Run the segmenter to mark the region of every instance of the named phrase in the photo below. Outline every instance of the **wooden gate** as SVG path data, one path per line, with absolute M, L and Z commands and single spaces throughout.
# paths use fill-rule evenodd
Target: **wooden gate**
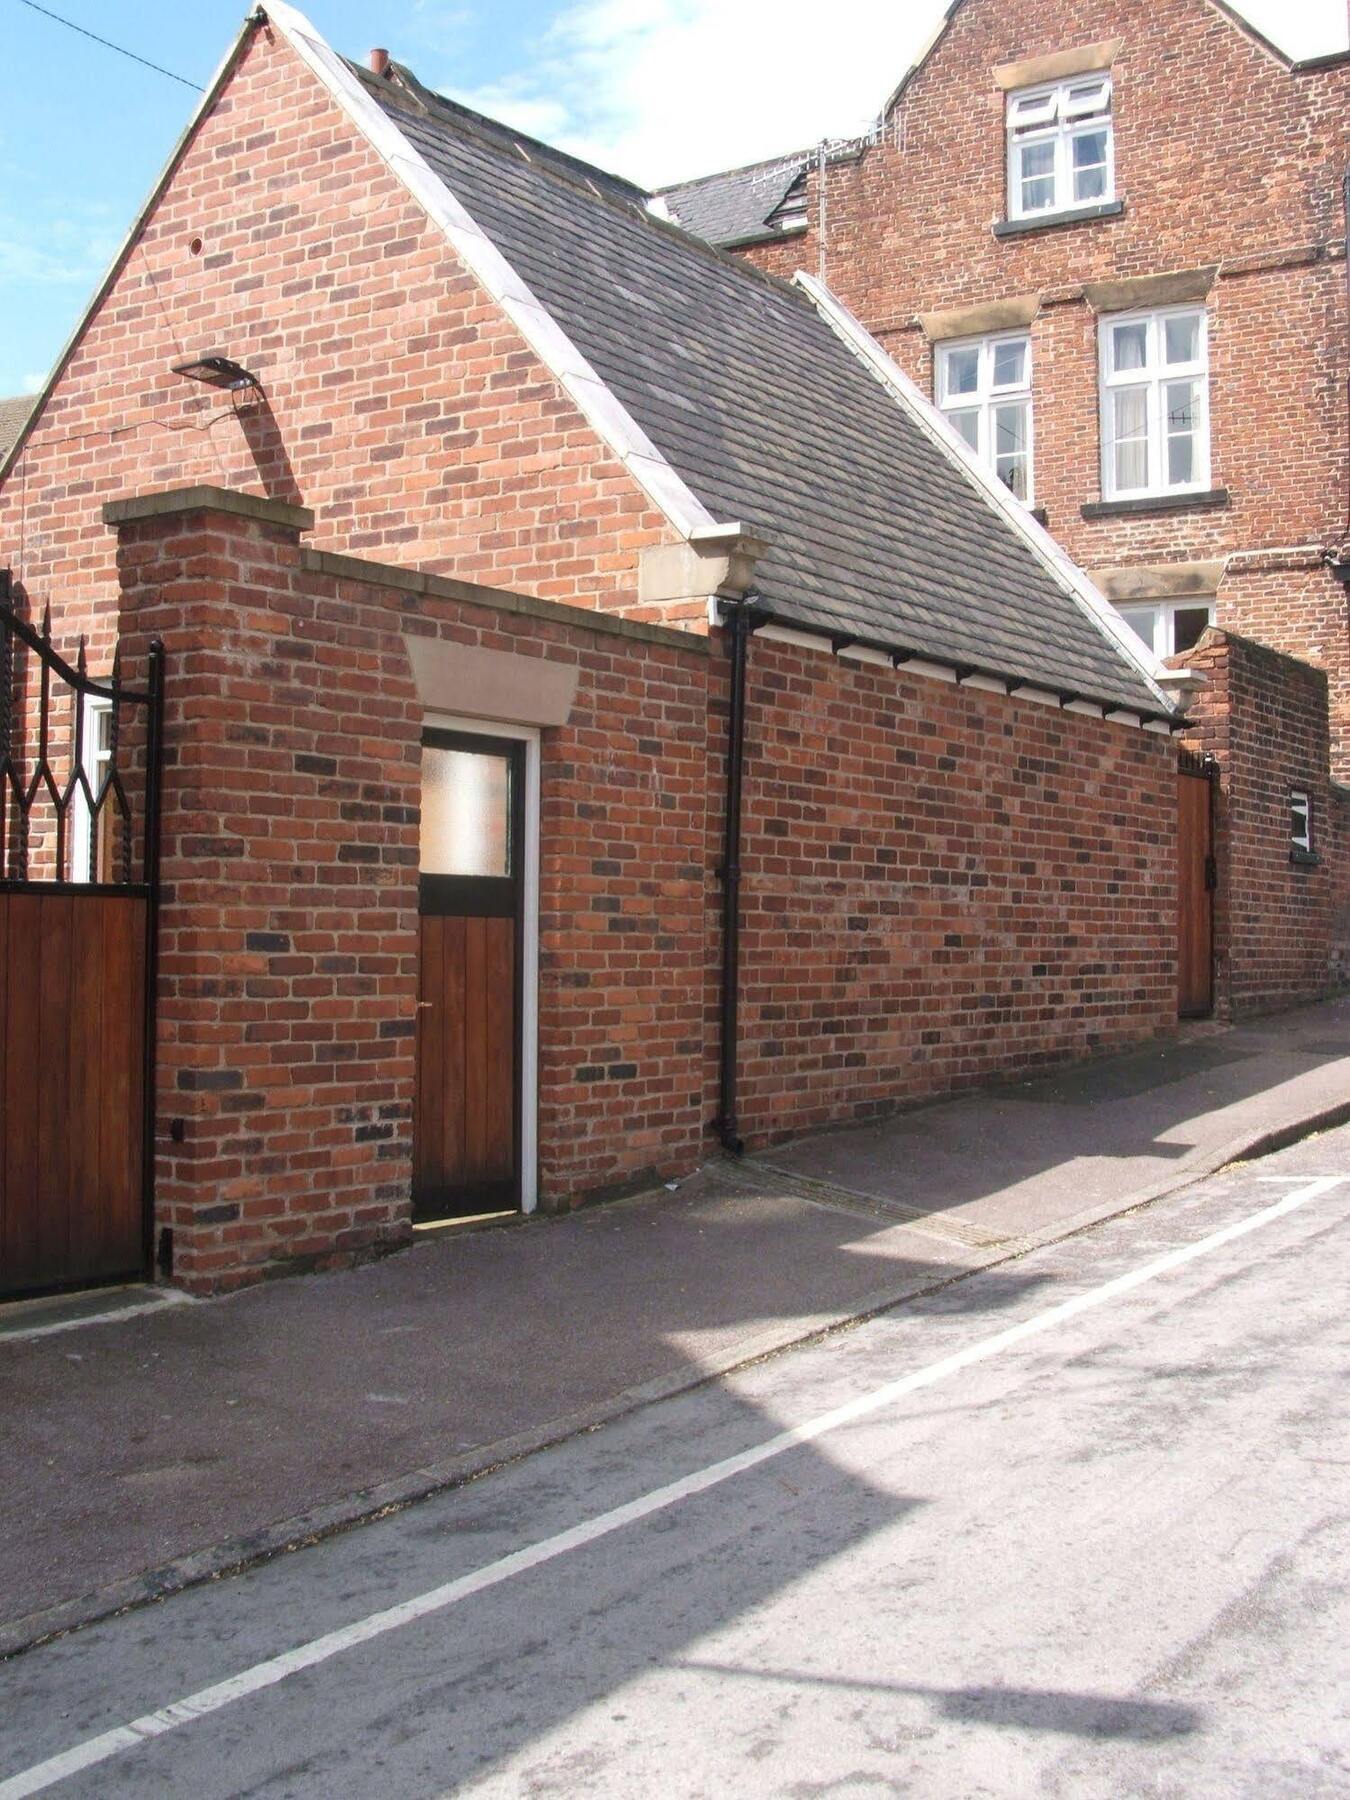
M 1183 1018 L 1206 1017 L 1212 1012 L 1214 997 L 1213 947 L 1213 897 L 1216 884 L 1214 845 L 1214 792 L 1218 769 L 1212 758 L 1182 750 L 1178 757 L 1178 1015 Z
M 145 686 L 124 683 L 117 660 L 110 681 L 87 675 L 83 643 L 73 668 L 52 647 L 49 614 L 37 633 L 14 611 L 8 574 L 0 570 L 0 1297 L 141 1276 L 150 1267 L 153 1191 L 154 997 L 163 703 L 163 646 L 151 645 Z

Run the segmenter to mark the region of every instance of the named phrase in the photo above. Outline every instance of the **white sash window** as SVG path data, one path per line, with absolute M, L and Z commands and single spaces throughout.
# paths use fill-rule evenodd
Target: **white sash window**
M 1112 85 L 1109 73 L 1013 92 L 1007 100 L 1009 218 L 1017 219 L 1099 205 L 1114 198 L 1113 138 L 1111 113 Z
M 937 377 L 938 405 L 954 428 L 1017 498 L 1030 506 L 1033 492 L 1033 465 L 1030 337 L 1023 332 L 939 345 Z
M 1205 490 L 1210 482 L 1206 319 L 1203 309 L 1187 308 L 1158 312 L 1106 316 L 1100 323 L 1103 495 L 1109 500 Z

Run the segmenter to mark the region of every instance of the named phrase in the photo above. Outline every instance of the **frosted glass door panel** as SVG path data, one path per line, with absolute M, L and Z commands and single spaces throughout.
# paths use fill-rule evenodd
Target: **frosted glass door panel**
M 477 877 L 508 877 L 510 873 L 511 760 L 504 756 L 427 745 L 423 747 L 420 869 L 422 874 Z

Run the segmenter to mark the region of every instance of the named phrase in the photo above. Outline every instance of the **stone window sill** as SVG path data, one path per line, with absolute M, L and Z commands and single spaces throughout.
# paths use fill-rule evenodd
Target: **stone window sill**
M 1093 222 L 1120 216 L 1125 212 L 1124 200 L 1116 199 L 1108 202 L 1022 218 L 1001 220 L 992 225 L 993 235 L 998 239 L 1040 230 Z
M 1144 496 L 1115 500 L 1084 503 L 1080 509 L 1082 518 L 1089 520 L 1127 516 L 1138 514 L 1166 513 L 1227 507 L 1230 503 L 1229 491 L 1225 488 Z
M 1320 866 L 1321 860 L 1319 853 L 1295 849 L 1290 851 L 1289 859 L 1292 866 L 1309 868 Z

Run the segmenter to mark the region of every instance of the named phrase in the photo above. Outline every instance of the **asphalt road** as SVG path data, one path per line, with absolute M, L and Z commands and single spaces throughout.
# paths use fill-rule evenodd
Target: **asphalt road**
M 34 1792 L 209 1796 L 654 1795 L 1326 1795 L 1350 1794 L 1350 1498 L 1345 1386 L 1350 1278 L 1350 1127 L 1236 1171 L 808 1348 L 785 1354 L 377 1523 L 28 1653 L 0 1669 L 0 1800 Z

